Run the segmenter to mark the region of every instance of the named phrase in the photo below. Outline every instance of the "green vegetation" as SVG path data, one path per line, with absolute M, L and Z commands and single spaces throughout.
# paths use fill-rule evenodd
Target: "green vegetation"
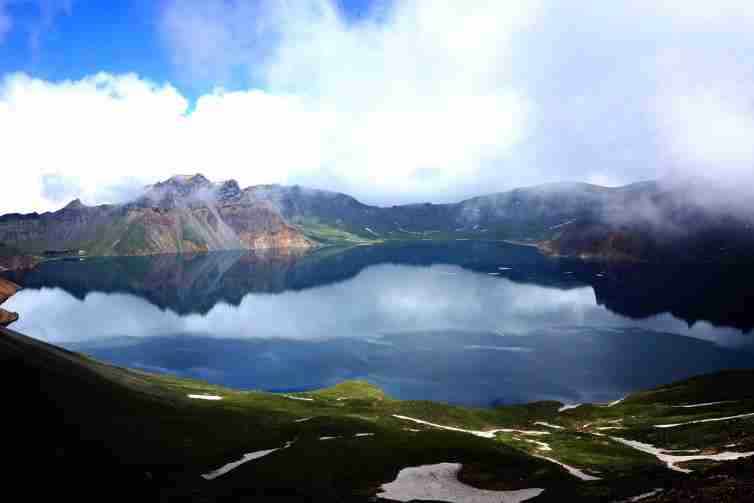
M 12 454 L 20 466 L 35 466 L 35 473 L 50 474 L 49 488 L 85 472 L 95 480 L 117 485 L 137 501 L 156 489 L 166 501 L 202 501 L 277 500 L 365 501 L 404 467 L 443 462 L 462 462 L 461 480 L 481 488 L 504 489 L 543 487 L 547 491 L 534 501 L 599 501 L 625 499 L 690 477 L 670 470 L 655 457 L 612 440 L 610 435 L 641 440 L 665 449 L 698 448 L 710 453 L 743 449 L 754 440 L 754 419 L 744 419 L 659 429 L 652 425 L 674 420 L 692 420 L 754 409 L 752 400 L 694 408 L 681 408 L 639 393 L 614 406 L 588 405 L 560 412 L 557 401 L 479 409 L 422 401 L 395 401 L 366 381 L 348 381 L 314 392 L 283 394 L 234 390 L 195 380 L 118 368 L 8 331 L 0 331 L 0 366 L 14 378 L 5 398 L 19 412 L 6 416 L 14 438 L 23 439 L 21 448 Z M 292 441 L 289 447 L 241 466 L 209 482 L 199 477 L 250 452 L 280 448 Z M 485 437 L 395 418 L 397 414 L 445 426 L 470 430 L 513 429 Z M 581 481 L 542 456 L 550 457 L 602 479 L 595 481 Z M 724 392 L 702 384 L 693 403 L 715 401 Z M 741 389 L 754 381 L 754 372 L 736 374 Z M 704 460 L 681 465 L 693 469 L 711 466 Z M 219 400 L 191 399 L 187 395 L 220 396 Z M 39 452 L 54 452 L 54 456 L 38 456 Z M 659 398 L 676 395 L 656 393 Z
M 182 238 L 184 241 L 188 241 L 195 244 L 200 250 L 207 245 L 206 239 L 196 231 L 196 230 L 190 223 L 183 219 L 182 224 Z
M 122 238 L 114 246 L 114 251 L 117 253 L 132 253 L 138 250 L 145 250 L 147 247 L 147 240 L 146 231 L 143 224 L 138 222 L 130 224 Z
M 367 243 L 380 242 L 377 237 L 363 230 L 357 232 L 340 228 L 320 222 L 318 219 L 301 217 L 293 220 L 293 224 L 298 227 L 305 236 L 317 242 L 324 244 L 352 244 L 356 243 L 360 244 Z

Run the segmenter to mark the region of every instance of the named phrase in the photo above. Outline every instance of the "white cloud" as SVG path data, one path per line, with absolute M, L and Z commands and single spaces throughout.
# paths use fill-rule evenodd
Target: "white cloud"
M 741 170 L 751 171 L 754 160 L 754 123 L 753 104 L 745 97 L 734 92 L 726 93 L 724 89 L 700 87 L 689 89 L 683 94 L 666 95 L 661 104 L 660 117 L 666 120 L 662 125 L 668 135 L 667 139 L 673 153 L 679 161 L 691 166 L 700 166 L 713 170 L 718 163 L 736 167 Z
M 714 2 L 703 0 L 635 0 L 629 5 L 640 13 L 645 15 L 666 17 L 677 23 L 682 23 L 693 26 L 708 28 L 721 26 L 726 27 L 732 23 L 736 24 L 742 21 L 750 22 L 754 20 L 754 10 L 749 0 L 718 0 Z
M 264 18 L 260 29 L 280 41 L 264 72 L 265 88 L 227 93 L 221 89 L 199 98 L 190 113 L 186 99 L 170 85 L 156 85 L 134 75 L 99 74 L 79 81 L 51 83 L 18 74 L 7 77 L 0 91 L 0 133 L 4 139 L 3 165 L 19 167 L 19 192 L 1 202 L 0 212 L 46 208 L 57 203 L 42 198 L 41 176 L 46 175 L 78 178 L 84 200 L 102 203 L 104 189 L 133 178 L 150 182 L 175 174 L 201 172 L 214 179 L 236 178 L 242 185 L 319 179 L 326 172 L 338 187 L 372 201 L 429 199 L 471 178 L 485 164 L 505 159 L 530 128 L 532 105 L 507 84 L 508 40 L 531 22 L 533 9 L 510 1 L 464 9 L 454 5 L 423 1 L 404 5 L 391 12 L 390 22 L 346 25 L 328 2 L 271 3 L 257 13 Z M 191 51 L 191 61 L 200 66 L 222 53 L 227 44 L 236 42 L 234 20 L 243 2 L 228 11 L 187 9 L 182 1 L 167 11 L 165 24 L 170 40 Z M 187 38 L 185 29 L 197 36 Z
M 158 24 L 174 63 L 192 77 L 220 83 L 243 76 L 255 85 L 231 93 L 220 88 L 199 98 L 193 107 L 171 84 L 155 84 L 135 75 L 97 74 L 79 81 L 47 82 L 21 74 L 7 75 L 0 85 L 0 160 L 19 182 L 11 195 L 0 200 L 0 212 L 50 209 L 62 203 L 43 197 L 71 192 L 50 190 L 49 180 L 69 180 L 86 202 L 106 202 L 175 173 L 201 172 L 214 180 L 236 178 L 242 186 L 261 183 L 299 183 L 348 192 L 370 203 L 446 201 L 527 184 L 561 180 L 588 180 L 612 185 L 661 176 L 670 168 L 730 178 L 752 170 L 754 126 L 750 86 L 754 70 L 740 59 L 754 48 L 751 26 L 754 10 L 748 3 L 725 0 L 712 6 L 702 2 L 648 2 L 585 4 L 579 9 L 554 0 L 481 2 L 379 2 L 359 20 L 346 20 L 330 0 L 244 2 L 203 0 L 166 1 Z

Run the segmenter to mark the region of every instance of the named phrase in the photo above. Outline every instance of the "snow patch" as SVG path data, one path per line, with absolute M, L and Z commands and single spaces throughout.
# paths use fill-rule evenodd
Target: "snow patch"
M 654 427 L 659 428 L 668 428 L 682 426 L 692 424 L 712 422 L 732 420 L 750 417 L 754 416 L 754 413 L 747 413 L 738 415 L 719 418 L 714 418 L 698 420 L 691 421 L 679 423 L 667 424 L 653 425 Z
M 544 489 L 535 488 L 512 491 L 495 491 L 478 489 L 467 485 L 460 482 L 457 477 L 462 465 L 457 463 L 439 463 L 439 464 L 410 467 L 402 469 L 394 481 L 380 486 L 383 492 L 378 495 L 382 498 L 405 502 L 416 500 L 433 500 L 446 501 L 452 503 L 520 503 L 538 496 L 543 493 Z
M 562 426 L 556 425 L 541 421 L 538 421 L 533 424 L 543 426 L 550 428 L 557 429 L 561 429 L 559 430 L 566 429 Z
M 507 429 L 498 429 L 486 431 L 470 430 L 449 426 L 441 425 L 418 419 L 394 414 L 393 417 L 400 419 L 441 429 L 471 434 L 483 438 L 494 439 L 496 434 L 500 432 L 509 433 L 518 433 L 528 435 L 549 435 L 551 432 L 543 431 Z
M 693 408 L 710 406 L 720 404 L 737 402 L 737 400 L 728 400 L 726 401 L 721 401 L 702 403 L 686 405 L 677 405 L 671 407 L 680 408 Z
M 189 393 L 188 398 L 195 399 L 208 400 L 213 401 L 222 400 L 223 397 L 216 395 L 191 394 L 190 395 Z
M 579 403 L 576 403 L 578 404 L 568 404 L 561 406 L 558 410 L 559 413 L 561 413 L 568 410 L 574 409 L 581 406 L 583 404 Z
M 722 452 L 717 454 L 705 455 L 686 455 L 682 456 L 669 454 L 670 451 L 663 450 L 649 444 L 617 437 L 609 437 L 613 440 L 643 452 L 656 456 L 660 461 L 664 462 L 669 469 L 684 473 L 691 473 L 693 470 L 683 468 L 676 466 L 679 463 L 698 460 L 727 461 L 754 456 L 754 452 Z
M 556 464 L 562 467 L 572 475 L 584 481 L 592 481 L 601 480 L 601 478 L 590 475 L 577 468 L 570 466 L 555 459 L 547 457 L 541 456 L 537 456 L 546 460 Z
M 243 455 L 241 459 L 227 464 L 213 471 L 200 475 L 206 480 L 212 480 L 230 471 L 247 462 L 264 457 L 276 451 L 290 447 L 293 443 L 291 440 L 282 447 L 273 449 L 252 452 Z
M 314 401 L 314 399 L 313 398 L 299 397 L 291 395 L 283 395 L 284 397 L 295 400 L 306 401 Z
M 607 407 L 613 407 L 623 402 L 627 397 L 625 396 L 623 397 L 608 404 L 607 403 Z

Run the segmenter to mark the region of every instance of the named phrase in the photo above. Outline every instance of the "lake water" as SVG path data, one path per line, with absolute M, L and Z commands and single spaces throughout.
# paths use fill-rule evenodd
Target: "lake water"
M 48 262 L 31 271 L 4 275 L 26 287 L 3 306 L 22 315 L 14 330 L 124 366 L 193 377 L 238 388 L 286 391 L 319 388 L 347 379 L 367 379 L 395 397 L 480 405 L 554 399 L 568 403 L 615 400 L 626 393 L 692 375 L 733 367 L 754 367 L 752 267 L 614 266 L 542 257 L 535 249 L 492 242 L 457 241 L 446 243 L 423 242 L 322 250 L 304 256 L 226 252 L 202 255 L 111 258 Z

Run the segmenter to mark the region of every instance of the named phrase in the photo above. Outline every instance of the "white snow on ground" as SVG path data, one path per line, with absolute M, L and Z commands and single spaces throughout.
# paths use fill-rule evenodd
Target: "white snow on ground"
M 498 267 L 498 270 L 503 271 L 512 270 L 512 268 L 510 267 Z
M 574 409 L 581 406 L 583 404 L 577 403 L 579 404 L 568 404 L 561 406 L 558 410 L 559 413 L 569 410 Z
M 300 397 L 289 395 L 282 395 L 285 396 L 287 398 L 295 400 L 308 401 L 314 401 L 314 399 L 312 398 Z
M 495 272 L 489 272 L 488 275 L 491 275 L 496 276 L 500 274 L 501 273 Z
M 607 427 L 598 427 L 595 429 L 600 430 L 611 430 L 622 429 L 626 429 L 626 427 L 616 426 L 609 426 Z
M 538 441 L 537 440 L 527 439 L 521 439 L 521 440 L 538 445 L 538 450 L 545 451 L 552 451 L 552 448 L 547 443 Z
M 632 503 L 644 500 L 645 499 L 655 496 L 663 492 L 663 488 L 657 488 L 650 492 L 638 495 L 626 500 L 627 502 Z
M 669 469 L 685 473 L 690 473 L 693 471 L 676 466 L 678 463 L 699 460 L 727 461 L 754 456 L 754 452 L 722 452 L 717 454 L 707 455 L 690 455 L 680 456 L 669 454 L 668 451 L 654 447 L 653 445 L 631 440 L 624 439 L 619 437 L 610 437 L 611 439 L 640 451 L 654 455 L 661 461 L 665 462 Z
M 224 397 L 214 395 L 190 394 L 189 393 L 188 398 L 195 399 L 208 400 L 217 401 L 215 400 L 220 400 Z
M 720 404 L 737 402 L 737 400 L 728 400 L 726 401 L 721 401 L 702 403 L 686 405 L 677 405 L 671 407 L 680 408 L 692 408 L 710 406 Z
M 272 449 L 253 452 L 245 454 L 243 456 L 240 460 L 229 463 L 211 472 L 200 475 L 206 480 L 212 480 L 228 472 L 249 461 L 261 458 L 279 450 L 288 448 L 294 443 L 290 441 L 283 446 L 284 447 Z
M 559 430 L 566 429 L 562 426 L 556 425 L 545 422 L 539 421 L 534 423 L 535 425 L 539 425 L 555 429 L 561 429 Z
M 378 236 L 380 235 L 368 227 L 363 228 L 368 232 L 376 236 Z
M 540 495 L 545 490 L 536 488 L 513 491 L 495 491 L 478 489 L 462 483 L 458 480 L 457 475 L 463 465 L 456 463 L 439 463 L 439 464 L 410 467 L 402 469 L 394 481 L 381 486 L 382 492 L 379 497 L 403 502 L 415 500 L 433 500 L 446 501 L 452 503 L 518 503 L 526 501 Z
M 623 402 L 627 397 L 624 397 L 607 404 L 607 407 L 612 407 L 617 405 Z
M 498 429 L 486 431 L 468 430 L 450 426 L 441 425 L 410 417 L 394 414 L 393 417 L 400 419 L 441 429 L 466 433 L 485 438 L 494 439 L 497 432 L 514 433 L 518 433 L 528 435 L 549 435 L 551 432 L 543 431 L 524 430 L 506 429 Z
M 747 413 L 738 415 L 719 418 L 714 418 L 698 420 L 691 421 L 679 423 L 667 424 L 653 425 L 654 427 L 659 428 L 668 428 L 675 427 L 692 424 L 711 422 L 724 421 L 738 419 L 742 418 L 753 417 L 754 413 Z
M 572 223 L 575 222 L 575 219 L 572 219 L 553 226 L 549 227 L 550 230 L 554 230 L 563 227 Z
M 327 440 L 336 439 L 340 437 L 332 436 L 323 436 L 318 438 L 320 439 L 318 440 Z
M 372 433 L 358 433 L 353 436 L 358 437 L 366 437 L 373 436 L 376 434 Z
M 299 419 L 298 419 L 293 422 L 298 423 L 309 421 L 315 417 L 307 417 Z
M 553 463 L 557 464 L 565 469 L 572 475 L 584 481 L 592 481 L 601 480 L 601 478 L 589 475 L 579 469 L 572 467 L 552 458 L 541 456 L 536 456 L 549 461 Z

